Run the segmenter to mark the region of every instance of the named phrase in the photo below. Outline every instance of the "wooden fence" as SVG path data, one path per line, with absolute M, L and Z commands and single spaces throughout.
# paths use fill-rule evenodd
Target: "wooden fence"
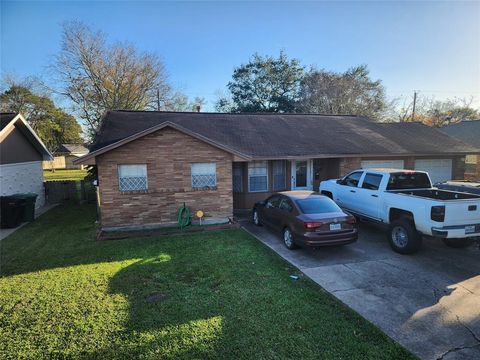
M 51 204 L 72 201 L 80 203 L 87 202 L 92 203 L 96 202 L 96 188 L 88 181 L 83 180 L 77 181 L 69 180 L 71 181 L 46 181 L 45 184 L 46 201 Z

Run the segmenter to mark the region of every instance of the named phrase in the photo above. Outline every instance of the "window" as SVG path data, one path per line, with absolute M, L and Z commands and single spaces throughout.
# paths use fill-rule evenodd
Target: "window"
M 233 192 L 243 192 L 243 178 L 242 163 L 233 163 Z
M 375 174 L 367 173 L 363 181 L 362 188 L 368 189 L 371 190 L 378 190 L 381 181 L 383 176 L 378 174 Z
M 268 169 L 266 161 L 255 161 L 248 164 L 248 178 L 249 192 L 261 192 L 268 191 L 268 178 L 267 169 Z
M 292 212 L 293 210 L 293 206 L 290 200 L 284 198 L 281 203 L 280 205 L 280 209 L 288 212 Z
M 212 188 L 216 187 L 216 163 L 195 163 L 191 165 L 191 177 L 192 187 L 196 189 Z
M 465 158 L 465 173 L 470 174 L 474 174 L 476 173 L 477 165 L 477 156 L 480 163 L 480 156 L 476 155 L 467 155 Z
M 410 189 L 431 188 L 431 183 L 427 174 L 425 173 L 409 171 L 409 172 L 398 173 L 394 173 L 390 174 L 390 176 L 387 187 L 387 190 L 397 190 Z
M 136 164 L 134 165 L 118 165 L 118 169 L 119 189 L 122 192 L 148 191 L 147 176 L 147 164 Z
M 279 161 L 273 161 L 272 163 L 273 181 L 273 190 L 284 190 L 286 187 L 286 170 L 285 161 L 281 160 L 277 160 Z
M 330 199 L 325 197 L 316 196 L 312 196 L 304 199 L 298 200 L 296 202 L 300 209 L 303 214 L 312 214 L 329 213 L 342 212 L 338 205 Z
M 342 182 L 342 185 L 344 185 L 352 187 L 357 187 L 360 179 L 363 173 L 364 172 L 359 171 L 358 172 L 354 172 L 345 177 Z
M 266 205 L 267 208 L 279 208 L 281 200 L 280 196 L 276 195 L 275 195 L 273 196 L 272 196 L 267 200 Z

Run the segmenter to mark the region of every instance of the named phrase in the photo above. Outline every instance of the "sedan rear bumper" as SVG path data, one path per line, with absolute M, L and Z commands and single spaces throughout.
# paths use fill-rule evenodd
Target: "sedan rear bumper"
M 331 246 L 348 244 L 354 242 L 358 239 L 358 229 L 353 229 L 355 230 L 345 232 L 341 232 L 335 233 L 336 232 L 326 233 L 307 232 L 305 233 L 297 235 L 295 240 L 301 245 L 309 247 L 316 247 Z

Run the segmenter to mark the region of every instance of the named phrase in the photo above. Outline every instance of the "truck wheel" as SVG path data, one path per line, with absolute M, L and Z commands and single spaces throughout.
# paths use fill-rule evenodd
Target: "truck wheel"
M 442 240 L 445 244 L 446 245 L 453 248 L 463 248 L 467 247 L 472 244 L 472 239 L 470 238 L 454 238 L 446 239 L 448 238 L 443 238 Z
M 411 254 L 416 252 L 421 248 L 422 239 L 420 235 L 416 230 L 414 225 L 411 220 L 405 219 L 399 219 L 392 222 L 389 229 L 388 234 L 388 239 L 391 246 L 393 250 L 401 254 Z

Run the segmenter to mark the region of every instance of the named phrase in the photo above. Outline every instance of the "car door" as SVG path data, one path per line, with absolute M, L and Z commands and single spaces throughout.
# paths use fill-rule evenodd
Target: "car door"
M 359 200 L 357 205 L 359 213 L 373 219 L 378 220 L 379 216 L 380 206 L 380 196 L 379 192 L 380 184 L 384 175 L 366 172 L 358 189 L 357 188 L 358 200 Z
M 281 231 L 286 226 L 288 226 L 294 230 L 292 227 L 295 225 L 294 217 L 294 213 L 295 209 L 293 204 L 291 200 L 286 196 L 282 196 L 279 208 L 278 214 L 279 214 L 278 218 L 279 220 L 277 224 L 277 230 Z
M 354 171 L 342 179 L 339 183 L 338 190 L 335 199 L 334 199 L 340 206 L 350 210 L 355 211 L 358 201 L 357 191 L 360 180 L 364 172 L 362 171 Z
M 276 227 L 276 222 L 277 222 L 276 218 L 278 217 L 278 211 L 281 199 L 280 195 L 273 195 L 266 200 L 265 205 L 262 212 L 262 219 L 261 217 L 262 222 L 269 226 L 274 227 Z

